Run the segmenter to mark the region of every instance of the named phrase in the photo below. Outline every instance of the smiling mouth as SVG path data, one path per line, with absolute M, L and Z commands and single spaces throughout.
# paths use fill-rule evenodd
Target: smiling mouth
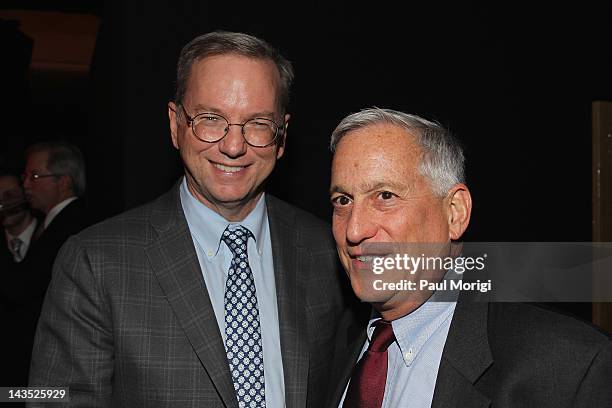
M 224 172 L 231 173 L 236 173 L 243 170 L 244 169 L 249 166 L 229 166 L 218 163 L 211 162 L 214 167 Z

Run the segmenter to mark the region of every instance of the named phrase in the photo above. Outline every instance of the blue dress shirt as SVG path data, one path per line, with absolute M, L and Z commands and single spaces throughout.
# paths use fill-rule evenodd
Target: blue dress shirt
M 285 407 L 283 371 L 275 281 L 269 224 L 264 194 L 258 201 L 255 207 L 245 219 L 239 222 L 230 222 L 197 200 L 189 191 L 184 178 L 180 190 L 181 203 L 189 227 L 205 282 L 221 335 L 225 345 L 224 293 L 228 271 L 233 256 L 229 248 L 221 239 L 221 235 L 229 224 L 238 224 L 247 228 L 253 233 L 254 239 L 250 239 L 247 246 L 249 263 L 254 276 L 259 313 L 263 347 L 266 407 Z
M 437 376 L 442 354 L 455 308 L 457 302 L 439 301 L 435 293 L 431 298 L 411 313 L 391 322 L 396 339 L 388 348 L 388 365 L 387 378 L 382 408 L 427 408 L 431 407 Z M 359 359 L 365 353 L 374 330 L 374 323 L 381 317 L 377 314 L 370 320 L 367 331 L 367 339 L 363 347 Z M 345 393 L 338 407 L 342 407 L 346 393 L 346 388 Z

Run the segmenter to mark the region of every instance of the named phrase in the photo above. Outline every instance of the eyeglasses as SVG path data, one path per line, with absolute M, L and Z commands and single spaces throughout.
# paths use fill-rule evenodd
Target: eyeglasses
M 62 175 L 60 174 L 43 174 L 33 173 L 29 175 L 27 174 L 22 174 L 21 177 L 22 182 L 24 182 L 29 179 L 34 182 L 42 178 L 53 177 L 59 177 Z
M 195 137 L 203 142 L 214 143 L 224 138 L 228 133 L 230 126 L 240 126 L 242 129 L 242 135 L 247 144 L 254 147 L 266 147 L 274 144 L 282 133 L 284 126 L 277 125 L 272 119 L 262 118 L 254 118 L 249 120 L 244 123 L 231 123 L 224 117 L 218 114 L 214 113 L 205 112 L 197 114 L 193 118 L 188 114 L 183 105 L 180 105 L 183 111 Z

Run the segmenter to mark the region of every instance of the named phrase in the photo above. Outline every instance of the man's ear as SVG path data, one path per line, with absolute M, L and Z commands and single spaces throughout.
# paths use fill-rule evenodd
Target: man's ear
M 447 211 L 447 217 L 449 229 L 449 239 L 456 240 L 460 238 L 466 230 L 470 220 L 472 205 L 471 195 L 466 185 L 462 183 L 459 183 L 452 187 L 448 193 L 445 199 Z
M 69 175 L 63 175 L 59 176 L 58 181 L 60 187 L 60 191 L 61 191 L 66 194 L 70 195 L 74 194 L 74 190 L 72 180 Z
M 173 102 L 168 102 L 168 112 L 170 128 L 172 142 L 175 148 L 179 150 L 178 137 L 178 118 L 177 105 Z
M 287 134 L 287 129 L 289 125 L 290 114 L 285 114 L 284 119 L 284 128 L 281 140 L 278 144 L 277 155 L 277 160 L 281 158 L 283 156 L 284 152 Z

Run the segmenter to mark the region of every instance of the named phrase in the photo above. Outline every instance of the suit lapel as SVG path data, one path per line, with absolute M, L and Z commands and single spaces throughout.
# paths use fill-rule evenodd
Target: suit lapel
M 338 406 L 343 395 L 366 339 L 366 333 L 367 323 L 371 314 L 371 307 L 363 302 L 357 310 L 348 310 L 343 317 L 338 330 L 335 349 L 334 358 L 330 380 L 331 387 L 336 387 L 331 391 L 329 407 L 334 407 Z
M 237 402 L 221 334 L 219 332 L 211 302 L 207 291 L 190 233 L 180 203 L 178 185 L 162 198 L 159 207 L 159 212 L 155 212 L 151 217 L 151 222 L 158 234 L 145 249 L 151 266 L 165 295 L 194 350 L 226 406 L 236 406 Z
M 271 237 L 275 278 L 277 302 L 285 388 L 286 407 L 305 407 L 306 403 L 309 359 L 308 339 L 306 315 L 302 298 L 305 286 L 303 282 L 304 276 L 301 272 L 308 263 L 307 254 L 300 246 L 298 239 L 298 233 L 295 229 L 291 215 L 279 208 L 279 204 L 274 197 L 267 195 L 266 200 Z
M 488 407 L 491 403 L 490 399 L 479 391 L 474 385 L 493 362 L 492 355 L 488 341 L 487 325 L 488 313 L 488 303 L 482 299 L 477 301 L 464 292 L 462 292 L 457 304 L 441 360 L 432 403 L 432 408 L 441 408 L 458 407 L 465 408 Z

